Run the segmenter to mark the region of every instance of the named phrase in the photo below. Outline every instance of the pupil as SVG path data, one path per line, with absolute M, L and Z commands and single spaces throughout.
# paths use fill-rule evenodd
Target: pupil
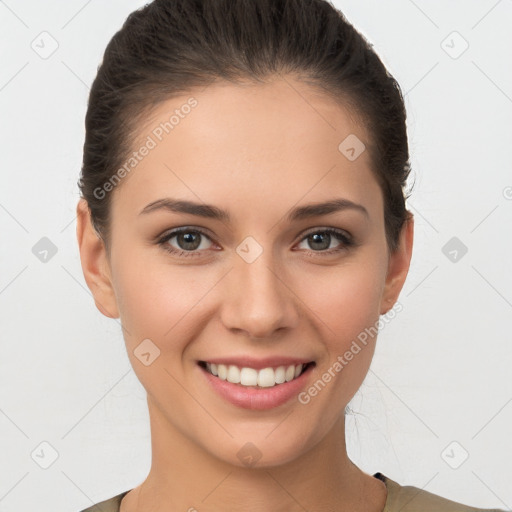
M 197 242 L 198 236 L 196 233 L 187 232 L 189 233 L 182 233 L 179 237 L 183 243 L 184 247 L 182 246 L 184 249 L 195 250 L 198 246 Z M 182 245 L 181 242 L 180 245 Z M 192 247 L 189 246 L 192 245 Z
M 314 243 L 320 243 L 322 242 L 322 238 L 325 237 L 325 240 L 323 244 L 323 247 L 317 247 L 317 249 L 319 248 L 323 249 L 328 248 L 330 240 L 330 236 L 328 233 L 324 233 L 320 234 L 316 233 L 318 234 L 314 234 L 309 238 L 312 238 Z

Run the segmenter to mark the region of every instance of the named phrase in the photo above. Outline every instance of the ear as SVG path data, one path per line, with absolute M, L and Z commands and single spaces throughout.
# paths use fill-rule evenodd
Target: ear
M 381 301 L 381 315 L 387 313 L 393 306 L 397 300 L 406 278 L 409 268 L 412 255 L 414 228 L 414 219 L 412 213 L 409 212 L 409 218 L 405 221 L 400 234 L 398 247 L 390 254 L 389 259 L 387 276 Z
M 93 296 L 97 308 L 104 315 L 110 318 L 119 318 L 119 313 L 113 287 L 109 262 L 104 243 L 97 233 L 92 224 L 90 211 L 86 200 L 81 198 L 78 203 L 77 208 L 77 236 L 82 268 L 85 280 Z

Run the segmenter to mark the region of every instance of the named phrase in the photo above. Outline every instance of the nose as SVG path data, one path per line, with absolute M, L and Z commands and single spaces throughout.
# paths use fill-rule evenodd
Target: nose
M 297 326 L 299 318 L 295 296 L 291 288 L 291 283 L 287 283 L 286 272 L 272 270 L 271 254 L 267 256 L 267 250 L 263 252 L 255 261 L 249 263 L 240 258 L 235 261 L 235 265 L 227 277 L 225 292 L 221 309 L 221 319 L 224 326 L 231 331 L 242 332 L 249 338 L 260 339 L 268 339 L 275 335 L 275 331 L 293 328 Z

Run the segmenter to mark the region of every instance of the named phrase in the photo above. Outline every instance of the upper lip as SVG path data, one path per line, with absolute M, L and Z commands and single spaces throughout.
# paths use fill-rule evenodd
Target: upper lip
M 236 366 L 240 368 L 247 367 L 259 370 L 270 367 L 276 368 L 282 366 L 305 364 L 315 361 L 311 359 L 282 356 L 275 356 L 263 358 L 256 358 L 249 356 L 240 356 L 236 357 L 232 356 L 230 357 L 220 357 L 202 360 L 204 362 L 216 364 L 223 364 L 227 366 L 232 365 Z

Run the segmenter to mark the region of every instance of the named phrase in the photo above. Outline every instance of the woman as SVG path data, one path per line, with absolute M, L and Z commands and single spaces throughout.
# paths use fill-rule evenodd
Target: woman
M 108 317 L 121 319 L 127 349 L 134 371 L 147 392 L 152 442 L 152 464 L 148 477 L 138 486 L 86 510 L 127 512 L 206 511 L 467 511 L 475 509 L 413 487 L 404 487 L 382 474 L 367 475 L 347 458 L 344 411 L 366 376 L 374 352 L 378 320 L 396 305 L 408 271 L 413 246 L 413 217 L 405 206 L 404 188 L 410 171 L 405 110 L 400 89 L 365 39 L 325 0 L 157 0 L 130 15 L 108 46 L 89 95 L 77 230 L 83 273 L 99 310 Z

